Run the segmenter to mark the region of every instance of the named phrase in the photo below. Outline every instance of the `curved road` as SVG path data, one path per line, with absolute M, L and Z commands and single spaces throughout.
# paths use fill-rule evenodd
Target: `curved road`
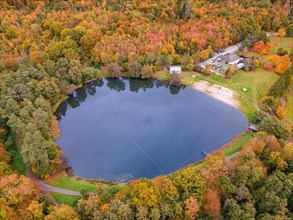
M 52 192 L 56 192 L 62 194 L 74 196 L 81 196 L 80 192 L 77 191 L 67 190 L 60 188 L 53 187 L 46 184 L 40 181 L 39 180 L 38 184 L 42 189 L 48 191 Z
M 51 186 L 46 184 L 36 177 L 34 174 L 26 164 L 26 175 L 30 180 L 34 182 L 38 185 L 40 186 L 40 187 L 43 191 L 52 192 L 56 192 L 62 194 L 76 196 L 81 196 L 80 192 L 76 191 L 68 190 Z

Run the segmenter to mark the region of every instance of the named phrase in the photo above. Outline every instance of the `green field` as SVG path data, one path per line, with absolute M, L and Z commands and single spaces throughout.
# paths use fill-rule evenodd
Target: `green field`
M 244 143 L 248 141 L 252 136 L 252 135 L 248 133 L 249 134 L 245 134 L 240 140 L 238 140 L 236 144 L 224 150 L 224 154 L 227 156 L 230 156 L 239 151 L 242 149 Z
M 82 189 L 86 189 L 90 192 L 96 192 L 96 184 L 91 183 L 87 181 L 81 180 L 79 180 L 65 176 L 62 177 L 51 181 L 46 181 L 47 184 L 54 187 L 66 189 L 75 191 L 79 191 Z
M 288 51 L 289 55 L 292 51 L 293 53 L 293 37 L 282 37 L 280 43 L 279 43 L 275 46 L 273 47 L 272 51 L 274 54 L 277 50 L 277 49 L 281 47 Z M 270 37 L 271 44 L 272 42 L 273 44 L 278 37 L 277 36 L 274 36 Z
M 82 197 L 76 196 L 72 196 L 61 194 L 55 192 L 51 192 L 52 196 L 57 200 L 59 204 L 65 204 L 70 206 L 74 206 L 72 205 Z

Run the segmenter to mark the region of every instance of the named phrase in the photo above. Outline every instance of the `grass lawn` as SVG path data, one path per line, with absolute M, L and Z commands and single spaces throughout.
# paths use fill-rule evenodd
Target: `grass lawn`
M 46 181 L 46 184 L 56 187 L 71 190 L 76 191 L 80 191 L 80 190 L 85 188 L 89 191 L 92 192 L 96 192 L 96 184 L 91 183 L 87 181 L 81 180 L 79 180 L 65 176 L 62 176 L 62 177 L 55 179 L 54 178 L 51 182 L 50 180 Z
M 169 80 L 169 79 L 171 75 L 169 72 L 165 71 L 161 70 L 163 71 L 158 71 L 152 74 L 152 78 L 153 77 L 157 79 L 162 81 L 166 81 Z
M 293 37 L 282 37 L 280 43 L 279 43 L 275 46 L 273 47 L 272 51 L 274 54 L 277 50 L 277 49 L 281 47 L 288 51 L 288 53 L 292 52 L 293 44 Z M 278 37 L 279 36 L 274 36 L 270 37 L 271 44 L 272 43 L 276 42 L 275 41 Z
M 236 142 L 238 143 L 234 143 L 236 144 L 224 150 L 224 154 L 227 156 L 229 156 L 241 150 L 243 146 L 243 144 L 249 140 L 252 136 L 252 135 L 248 133 L 249 134 L 245 134 L 241 139 Z
M 77 196 L 73 196 L 60 194 L 55 192 L 51 192 L 52 196 L 58 201 L 58 203 L 67 205 L 72 206 L 74 206 L 72 205 L 82 197 Z

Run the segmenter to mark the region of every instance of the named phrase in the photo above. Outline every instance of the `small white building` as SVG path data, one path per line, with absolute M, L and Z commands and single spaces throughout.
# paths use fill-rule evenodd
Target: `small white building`
M 181 66 L 179 65 L 173 65 L 171 66 L 170 67 L 170 72 L 169 70 L 170 74 L 176 73 L 179 74 L 181 74 L 182 70 L 181 71 Z
M 244 66 L 244 63 L 239 63 L 236 65 L 238 69 L 240 69 L 244 68 L 245 64 Z

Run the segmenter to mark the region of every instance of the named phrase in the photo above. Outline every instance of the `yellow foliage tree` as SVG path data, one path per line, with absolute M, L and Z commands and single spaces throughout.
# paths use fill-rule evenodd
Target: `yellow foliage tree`
M 267 62 L 271 62 L 275 68 L 278 64 L 279 66 L 280 61 L 280 57 L 277 55 L 276 54 L 269 56 L 266 60 Z
M 287 112 L 286 108 L 280 105 L 279 105 L 276 110 L 275 112 L 277 116 L 279 119 L 283 119 L 287 113 Z
M 158 207 L 158 206 L 160 199 L 160 195 L 159 191 L 155 185 L 149 180 L 145 179 L 142 179 L 140 182 L 134 185 L 132 190 L 131 193 L 132 201 L 133 205 L 137 207 L 141 206 L 152 207 Z
M 80 219 L 78 215 L 73 208 L 66 205 L 62 205 L 58 208 L 59 207 L 51 207 L 51 211 L 50 214 L 45 217 L 45 220 L 78 220 Z
M 292 161 L 293 159 L 293 143 L 289 143 L 284 146 L 282 154 L 283 154 L 283 158 L 287 161 Z
M 282 37 L 284 37 L 286 34 L 286 32 L 284 28 L 280 28 L 278 31 L 278 34 Z

